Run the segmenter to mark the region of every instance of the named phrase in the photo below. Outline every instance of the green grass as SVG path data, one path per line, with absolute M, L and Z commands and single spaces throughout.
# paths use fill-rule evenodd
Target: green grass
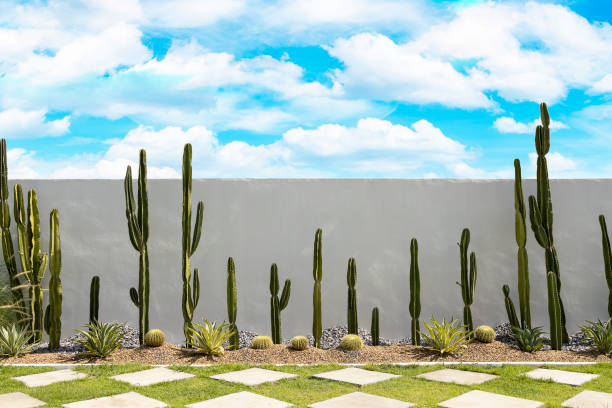
M 142 394 L 162 401 L 173 407 L 182 407 L 187 404 L 244 390 L 249 390 L 256 393 L 292 403 L 297 407 L 305 407 L 309 404 L 351 392 L 360 391 L 416 403 L 418 407 L 434 407 L 438 403 L 471 390 L 476 389 L 545 402 L 547 407 L 560 407 L 561 403 L 585 389 L 608 392 L 612 392 L 612 363 L 602 363 L 597 365 L 569 366 L 560 369 L 600 374 L 600 377 L 580 387 L 574 387 L 546 381 L 533 380 L 519 375 L 535 368 L 530 366 L 476 367 L 467 365 L 454 367 L 464 369 L 495 374 L 501 376 L 484 384 L 471 387 L 451 384 L 443 384 L 415 378 L 419 374 L 438 369 L 442 366 L 411 366 L 371 365 L 364 368 L 402 375 L 398 378 L 364 387 L 312 378 L 313 374 L 333 370 L 342 366 L 331 364 L 305 367 L 293 366 L 280 367 L 261 365 L 259 367 L 297 374 L 298 378 L 250 387 L 209 379 L 210 375 L 251 367 L 243 364 L 227 364 L 203 367 L 177 366 L 173 369 L 195 374 L 196 378 L 146 387 L 135 387 L 109 379 L 114 375 L 144 369 L 148 366 L 135 365 L 83 366 L 74 369 L 89 374 L 91 378 L 30 389 L 21 383 L 11 379 L 12 377 L 48 371 L 52 368 L 0 366 L 0 393 L 20 391 L 46 402 L 48 407 L 59 407 L 66 403 L 126 392 L 134 390 Z

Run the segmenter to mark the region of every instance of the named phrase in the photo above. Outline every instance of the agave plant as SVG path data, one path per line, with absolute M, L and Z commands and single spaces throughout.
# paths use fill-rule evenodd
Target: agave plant
M 605 355 L 612 354 L 612 319 L 606 322 L 601 322 L 598 318 L 597 322 L 586 321 L 590 325 L 581 326 L 580 329 L 585 334 L 586 338 L 592 342 L 600 353 Z
M 198 351 L 211 356 L 223 355 L 226 349 L 231 347 L 223 344 L 235 333 L 230 328 L 231 326 L 224 322 L 219 324 L 215 321 L 211 322 L 203 318 L 203 325 L 195 323 L 193 325 L 194 327 L 190 329 L 190 335 L 191 345 Z
M 525 327 L 524 329 L 518 326 L 511 326 L 512 333 L 513 332 L 511 336 L 514 341 L 521 351 L 530 352 L 534 352 L 540 350 L 543 346 L 543 332 L 540 327 L 532 327 L 534 328 Z
M 31 335 L 28 330 L 19 327 L 14 324 L 10 326 L 0 328 L 0 356 L 18 357 L 31 351 L 34 344 L 30 344 Z
M 85 337 L 77 339 L 77 342 L 83 345 L 88 350 L 85 354 L 97 357 L 104 358 L 108 356 L 121 347 L 124 335 L 123 330 L 124 325 L 116 323 L 102 323 L 95 321 L 85 326 L 88 330 L 74 330 Z
M 453 354 L 461 349 L 466 347 L 467 344 L 471 342 L 472 332 L 468 330 L 466 326 L 458 325 L 458 320 L 451 318 L 451 322 L 446 322 L 445 318 L 440 324 L 433 316 L 430 324 L 424 323 L 428 333 L 423 332 L 419 332 L 423 338 L 421 343 L 426 343 L 429 348 L 440 353 L 442 355 L 449 354 Z

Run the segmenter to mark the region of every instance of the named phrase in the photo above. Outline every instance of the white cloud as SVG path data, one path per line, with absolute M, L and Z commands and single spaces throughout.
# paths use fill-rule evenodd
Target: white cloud
M 557 152 L 551 152 L 546 155 L 549 176 L 553 178 L 572 177 L 572 171 L 576 170 L 577 166 L 576 162 L 572 159 L 564 156 Z M 530 153 L 529 156 L 532 168 L 536 168 L 537 160 L 537 153 Z
M 33 152 L 29 152 L 24 149 L 17 148 L 7 150 L 7 166 L 9 170 L 9 175 L 11 179 L 24 179 L 39 178 L 40 176 L 38 172 L 34 170 L 37 165 Z
M 26 111 L 18 109 L 8 109 L 0 112 L 0 135 L 8 139 L 17 138 L 37 138 L 49 136 L 61 136 L 69 131 L 70 123 L 70 116 L 66 116 L 60 119 L 48 121 L 45 116 L 47 112 L 43 110 Z
M 529 134 L 533 134 L 537 126 L 541 124 L 540 118 L 538 118 L 529 123 L 518 122 L 514 119 L 510 117 L 500 117 L 495 120 L 494 126 L 499 132 L 504 133 Z M 550 129 L 566 129 L 569 127 L 563 123 L 559 121 L 551 120 L 550 125 L 549 124 Z
M 155 26 L 168 27 L 195 28 L 214 23 L 222 19 L 235 18 L 246 10 L 246 4 L 244 0 L 205 1 L 180 0 L 154 0 L 152 1 L 143 1 L 145 15 L 147 19 L 147 24 Z
M 606 93 L 612 93 L 612 74 L 606 74 L 603 78 L 595 83 L 591 89 L 591 93 L 597 93 L 595 94 Z

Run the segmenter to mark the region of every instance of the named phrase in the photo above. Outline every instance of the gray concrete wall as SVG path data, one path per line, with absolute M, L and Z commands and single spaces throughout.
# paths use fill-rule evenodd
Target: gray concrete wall
M 272 262 L 278 263 L 280 279 L 291 278 L 293 283 L 291 299 L 282 316 L 284 337 L 309 333 L 312 319 L 312 250 L 315 228 L 323 227 L 323 327 L 346 323 L 346 269 L 348 257 L 356 257 L 358 274 L 358 306 L 360 327 L 369 328 L 371 307 L 380 307 L 382 337 L 409 337 L 409 244 L 411 237 L 418 237 L 421 275 L 422 318 L 461 316 L 462 304 L 459 286 L 459 259 L 457 243 L 463 227 L 470 227 L 472 235 L 471 249 L 477 252 L 479 273 L 473 310 L 475 324 L 495 324 L 506 320 L 501 284 L 510 284 L 518 307 L 516 289 L 516 245 L 514 239 L 513 180 L 391 180 L 387 179 L 263 180 L 206 179 L 193 181 L 193 201 L 205 200 L 204 235 L 191 264 L 201 269 L 201 298 L 195 317 L 222 320 L 226 318 L 225 283 L 227 256 L 235 258 L 238 292 L 238 327 L 269 334 L 269 269 Z M 60 210 L 64 292 L 63 333 L 65 337 L 88 321 L 89 282 L 93 275 L 101 275 L 100 319 L 126 321 L 135 326 L 138 312 L 129 299 L 128 288 L 138 284 L 138 255 L 130 245 L 125 218 L 123 187 L 121 180 L 24 180 L 24 189 L 35 188 L 38 192 L 42 222 L 43 248 L 48 248 L 48 213 L 53 206 Z M 562 291 L 571 333 L 586 319 L 606 316 L 608 291 L 604 277 L 598 214 L 605 213 L 612 219 L 612 180 L 553 180 L 551 186 L 555 218 L 554 228 L 563 284 Z M 181 180 L 149 180 L 151 290 L 151 328 L 161 327 L 173 343 L 182 341 L 180 256 L 181 210 Z M 543 252 L 529 230 L 528 243 L 533 316 L 536 324 L 548 328 Z M 524 183 L 525 196 L 534 192 L 535 182 L 527 179 Z

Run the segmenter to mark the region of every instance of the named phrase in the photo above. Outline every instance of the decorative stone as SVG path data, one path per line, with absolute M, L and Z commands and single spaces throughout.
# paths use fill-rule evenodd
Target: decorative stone
M 367 385 L 400 377 L 399 375 L 392 374 L 352 367 L 313 375 L 314 378 L 327 379 L 336 381 L 345 382 L 361 386 Z
M 499 377 L 498 376 L 489 374 L 476 372 L 453 369 L 441 369 L 434 371 L 421 374 L 416 376 L 418 378 L 423 378 L 428 380 L 449 383 L 453 383 L 463 385 L 470 385 L 481 384 Z
M 360 392 L 352 392 L 354 393 L 347 394 L 309 405 L 308 408 L 406 408 L 414 406 L 414 404 L 397 400 Z
M 578 394 L 572 398 L 567 400 L 562 403 L 562 406 L 566 407 L 575 408 L 601 408 L 612 407 L 612 393 L 599 392 L 586 390 Z
M 57 370 L 41 373 L 17 377 L 12 378 L 23 383 L 29 388 L 43 386 L 61 382 L 71 381 L 88 377 L 86 374 L 74 371 L 70 369 L 64 369 L 60 370 Z
M 578 386 L 599 377 L 600 375 L 559 370 L 539 368 L 523 374 L 526 376 L 533 379 L 542 380 L 551 380 L 557 383 Z
M 0 407 L 23 408 L 33 408 L 42 406 L 46 405 L 46 403 L 21 392 L 12 392 L 14 393 L 0 394 Z
M 288 403 L 246 391 L 243 391 L 192 404 L 186 405 L 187 408 L 258 408 L 286 408 L 294 405 Z
M 142 395 L 135 392 L 129 392 L 127 393 L 87 400 L 64 404 L 63 407 L 68 408 L 149 408 L 162 408 L 167 406 L 165 403 Z
M 181 380 L 195 377 L 195 375 L 178 371 L 177 371 L 162 367 L 159 367 L 146 370 L 123 374 L 110 377 L 113 379 L 128 383 L 134 386 L 148 386 L 160 383 Z
M 229 372 L 211 376 L 211 378 L 236 383 L 238 383 L 249 386 L 254 386 L 268 382 L 275 382 L 283 379 L 294 378 L 298 375 L 258 368 L 250 368 L 244 370 Z
M 533 408 L 541 407 L 543 403 L 536 401 L 513 397 L 477 390 L 473 390 L 438 404 L 440 407 L 449 408 Z

